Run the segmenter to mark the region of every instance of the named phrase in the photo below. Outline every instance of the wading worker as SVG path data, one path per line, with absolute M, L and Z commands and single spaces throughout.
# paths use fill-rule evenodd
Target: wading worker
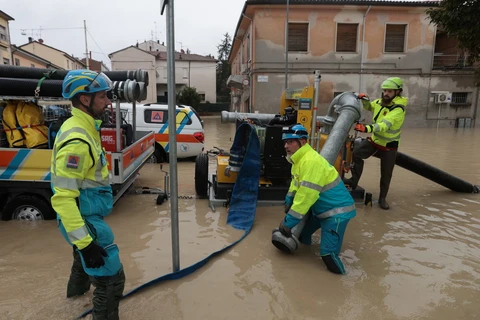
M 345 274 L 345 268 L 339 256 L 346 228 L 349 221 L 356 216 L 356 208 L 352 197 L 343 183 L 336 169 L 307 143 L 308 133 L 303 125 L 297 124 L 282 129 L 282 137 L 288 160 L 292 165 L 291 171 L 292 179 L 285 201 L 286 215 L 279 228 L 280 232 L 287 237 L 292 237 L 291 229 L 301 221 L 307 213 L 311 213 L 299 238 L 302 243 L 310 246 L 312 234 L 321 227 L 320 254 L 329 271 L 338 274 Z
M 343 181 L 348 185 L 354 190 L 357 186 L 363 171 L 364 164 L 364 160 L 375 154 L 380 158 L 381 164 L 381 172 L 379 202 L 381 209 L 389 210 L 389 205 L 386 200 L 395 164 L 397 152 L 400 140 L 401 130 L 405 117 L 405 111 L 408 101 L 406 97 L 401 96 L 403 89 L 403 83 L 401 79 L 397 77 L 387 78 L 382 84 L 381 87 L 383 91 L 381 99 L 377 99 L 370 103 L 366 94 L 359 94 L 358 97 L 362 99 L 363 108 L 372 112 L 372 125 L 356 124 L 355 130 L 361 132 L 372 133 L 371 137 L 365 139 L 359 144 L 354 144 L 353 159 L 352 177 Z
M 111 104 L 106 92 L 111 89 L 112 82 L 105 74 L 87 70 L 74 70 L 68 72 L 62 84 L 63 97 L 72 101 L 72 116 L 64 122 L 56 136 L 52 154 L 51 173 L 51 184 L 54 194 L 51 199 L 52 206 L 56 212 L 60 231 L 67 241 L 73 248 L 73 263 L 67 289 L 67 297 L 81 295 L 89 290 L 91 283 L 96 287 L 93 294 L 93 319 L 118 319 L 118 306 L 124 290 L 125 277 L 117 246 L 114 242 L 114 234 L 103 218 L 111 212 L 113 205 L 112 190 L 109 181 L 109 174 L 106 157 L 102 147 L 99 133 L 102 116 L 107 105 Z

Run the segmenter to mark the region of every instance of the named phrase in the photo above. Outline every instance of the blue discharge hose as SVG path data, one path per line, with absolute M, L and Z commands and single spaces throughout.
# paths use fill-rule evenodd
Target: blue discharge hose
M 260 154 L 260 143 L 254 127 L 246 123 L 242 123 L 237 129 L 232 149 L 240 149 L 247 145 L 242 165 L 237 177 L 232 193 L 228 212 L 227 223 L 237 229 L 246 231 L 241 238 L 225 247 L 212 253 L 202 260 L 181 270 L 161 276 L 137 287 L 126 294 L 121 299 L 125 299 L 142 290 L 153 285 L 169 280 L 176 280 L 193 273 L 202 267 L 212 258 L 229 249 L 239 243 L 248 235 L 252 228 L 255 216 L 261 165 Z M 92 308 L 81 314 L 77 319 L 83 318 L 92 312 Z M 248 142 L 244 140 L 248 137 Z

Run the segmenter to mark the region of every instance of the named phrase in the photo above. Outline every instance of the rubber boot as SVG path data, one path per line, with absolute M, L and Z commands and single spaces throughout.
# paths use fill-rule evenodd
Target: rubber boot
M 323 256 L 321 257 L 329 271 L 336 274 L 345 274 L 345 270 L 343 264 L 338 256 L 338 255 L 331 253 L 333 254 Z
M 73 252 L 73 256 L 74 260 L 72 265 L 71 272 L 67 287 L 67 298 L 69 298 L 82 295 L 89 291 L 91 283 L 90 278 L 85 272 L 82 265 L 80 256 L 78 252 L 74 248 Z
M 351 186 L 349 187 L 353 190 L 355 190 L 357 186 L 357 183 L 353 181 L 353 177 L 351 178 L 347 178 L 343 180 L 343 181 L 346 186 Z
M 91 277 L 93 285 L 97 288 L 94 291 L 92 300 L 93 304 L 92 319 L 95 320 L 119 320 L 119 302 L 122 297 L 125 283 L 125 275 L 122 267 L 122 269 L 115 276 L 105 277 Z
M 380 200 L 378 201 L 381 208 L 385 210 L 389 210 L 389 208 L 390 208 L 388 203 L 386 202 L 386 198 L 383 197 L 378 199 Z

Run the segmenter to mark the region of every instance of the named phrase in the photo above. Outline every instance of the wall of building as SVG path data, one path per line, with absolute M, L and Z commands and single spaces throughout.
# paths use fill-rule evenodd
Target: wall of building
M 177 91 L 180 90 L 184 86 L 196 87 L 198 94 L 205 94 L 205 100 L 215 104 L 216 100 L 216 62 L 188 61 L 183 61 L 175 60 L 175 80 L 177 87 Z M 167 61 L 165 60 L 157 60 L 156 64 L 158 72 L 157 83 L 160 87 L 158 87 L 159 91 L 159 95 L 163 95 L 163 92 L 166 91 L 168 74 Z
M 147 99 L 141 102 L 144 103 L 153 103 L 157 101 L 157 89 L 156 84 L 157 76 L 155 70 L 155 56 L 132 47 L 123 50 L 118 52 L 110 56 L 112 67 L 112 71 L 131 70 L 135 70 L 139 69 L 146 70 L 149 76 L 149 84 L 147 88 Z
M 398 76 L 404 79 L 405 87 L 404 93 L 409 99 L 406 126 L 437 126 L 439 104 L 434 104 L 432 92 L 441 91 L 467 93 L 469 105 L 441 105 L 439 126 L 454 126 L 457 117 L 474 117 L 478 92 L 473 86 L 473 73 L 464 71 L 432 71 L 436 30 L 426 17 L 425 8 L 399 7 L 371 7 L 365 21 L 365 39 L 363 43 L 363 18 L 367 10 L 367 6 L 304 6 L 290 6 L 289 23 L 308 23 L 308 46 L 306 52 L 288 52 L 288 88 L 302 88 L 308 85 L 314 86 L 313 70 L 320 70 L 322 74 L 319 104 L 319 113 L 325 113 L 334 93 L 346 91 L 365 92 L 372 97 L 381 97 L 380 83 L 387 77 Z M 251 94 L 252 111 L 278 113 L 282 94 L 285 88 L 285 6 L 259 6 L 249 15 L 254 17 L 250 28 L 253 28 L 252 65 L 242 72 L 242 48 L 245 43 L 249 28 L 243 23 L 242 34 L 243 40 L 233 53 L 232 74 L 247 74 L 250 78 L 251 82 L 249 87 L 244 87 L 241 95 L 243 100 Z M 355 52 L 336 52 L 337 33 L 338 23 L 358 24 L 356 48 Z M 406 24 L 406 31 L 404 43 L 405 52 L 397 53 L 385 53 L 385 42 L 386 24 Z
M 9 64 L 13 64 L 11 55 L 10 40 L 9 29 L 9 25 L 7 20 L 1 17 L 0 18 L 0 24 L 4 29 L 5 27 L 5 32 L 4 37 L 0 38 L 0 63 L 4 65 L 4 61 L 8 60 Z
M 36 42 L 31 42 L 21 47 L 22 49 L 32 53 L 44 59 L 53 63 L 54 64 L 67 70 L 72 70 L 84 68 L 82 67 L 84 66 L 77 61 L 67 57 L 63 52 L 54 49 Z
M 47 64 L 36 59 L 32 59 L 27 56 L 17 52 L 12 53 L 14 58 L 13 64 L 16 65 L 24 67 L 47 68 Z M 19 63 L 18 65 L 17 63 L 17 58 Z

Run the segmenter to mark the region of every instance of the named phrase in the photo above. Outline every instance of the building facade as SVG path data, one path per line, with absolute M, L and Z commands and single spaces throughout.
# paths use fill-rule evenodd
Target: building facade
M 0 63 L 5 64 L 13 64 L 13 58 L 11 50 L 10 31 L 9 25 L 9 21 L 15 20 L 11 16 L 0 10 L 0 59 L 1 59 Z
M 166 103 L 168 94 L 167 81 L 168 77 L 167 60 L 167 52 L 156 46 L 156 51 L 146 51 L 134 45 L 109 54 L 112 65 L 112 70 L 133 70 L 140 69 L 147 70 L 149 74 L 149 82 L 147 98 L 144 103 L 148 103 L 157 102 Z M 202 102 L 208 101 L 212 103 L 216 103 L 216 60 L 212 57 L 193 54 L 189 54 L 182 52 L 175 52 L 175 89 L 177 93 L 185 86 L 195 87 L 202 98 Z
M 364 92 L 374 99 L 381 96 L 381 83 L 386 77 L 397 76 L 404 80 L 404 95 L 409 98 L 406 125 L 423 127 L 436 126 L 446 127 L 455 126 L 459 123 L 473 125 L 479 102 L 479 90 L 474 85 L 474 69 L 466 64 L 464 55 L 457 50 L 455 40 L 449 38 L 432 24 L 426 14 L 426 9 L 437 6 L 437 1 L 394 2 L 390 1 L 290 0 L 287 37 L 286 0 L 247 0 L 237 25 L 229 61 L 232 67 L 232 75 L 227 83 L 232 89 L 232 109 L 246 112 L 278 113 L 287 78 L 287 88 L 302 88 L 314 84 L 314 70 L 321 70 L 321 79 L 319 97 L 319 113 L 325 113 L 330 102 L 336 94 L 347 91 Z
M 11 48 L 13 57 L 13 65 L 17 66 L 28 67 L 40 68 L 59 69 L 64 69 L 60 67 L 53 64 L 49 61 L 38 56 L 28 51 L 22 49 L 12 44 Z
M 27 51 L 50 62 L 55 65 L 66 70 L 86 69 L 86 65 L 78 59 L 60 50 L 50 46 L 46 45 L 42 39 L 36 40 L 29 38 L 29 43 L 19 46 L 20 49 Z

